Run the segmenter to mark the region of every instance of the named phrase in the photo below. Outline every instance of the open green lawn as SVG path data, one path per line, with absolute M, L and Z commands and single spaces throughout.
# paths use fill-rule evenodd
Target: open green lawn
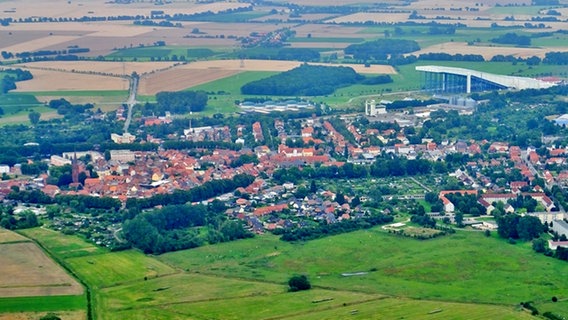
M 495 14 L 518 15 L 537 15 L 540 10 L 549 9 L 551 8 L 548 6 L 521 6 L 497 6 L 490 9 L 486 11 L 486 13 Z
M 42 104 L 37 100 L 33 94 L 25 93 L 27 94 L 19 93 L 9 93 L 5 94 L 0 94 L 0 105 L 4 110 L 5 114 L 9 113 L 11 107 L 26 107 L 40 105 Z
M 79 295 L 77 296 L 52 296 L 28 297 L 0 298 L 0 313 L 6 313 L 34 311 L 36 312 L 51 311 L 78 310 L 86 309 L 86 300 L 84 295 Z
M 199 114 L 202 115 L 211 115 L 217 113 L 229 113 L 239 111 L 239 110 L 235 105 L 235 100 L 244 100 L 247 96 L 241 94 L 240 91 L 241 86 L 249 82 L 268 77 L 277 73 L 275 72 L 243 72 L 238 74 L 225 78 L 210 82 L 194 87 L 188 88 L 188 90 L 202 90 L 208 92 L 209 99 L 205 110 Z
M 125 58 L 136 59 L 142 61 L 146 61 L 152 58 L 156 59 L 171 58 L 175 55 L 180 60 L 182 56 L 186 59 L 203 59 L 224 53 L 224 49 L 214 51 L 214 50 L 207 48 L 190 48 L 183 46 L 161 46 L 157 47 L 137 47 L 118 50 L 106 56 L 110 59 L 115 58 Z
M 164 254 L 158 258 L 186 269 L 225 276 L 235 275 L 268 281 L 283 282 L 289 274 L 306 273 L 316 286 L 421 299 L 447 300 L 458 302 L 491 303 L 510 305 L 530 300 L 538 303 L 548 301 L 555 292 L 557 296 L 568 296 L 568 283 L 553 280 L 568 272 L 564 262 L 533 253 L 529 247 L 509 245 L 499 239 L 484 237 L 481 233 L 466 232 L 426 241 L 421 241 L 388 235 L 377 229 L 330 237 L 295 245 L 282 242 L 271 236 L 173 253 Z M 359 277 L 342 277 L 340 273 L 368 271 L 375 270 Z
M 107 253 L 108 250 L 87 242 L 76 236 L 64 235 L 59 232 L 43 228 L 34 228 L 32 229 L 26 229 L 18 231 L 22 234 L 28 237 L 36 240 L 52 254 L 58 258 L 63 260 L 68 258 Z
M 145 278 L 153 278 L 176 272 L 175 270 L 159 261 L 146 256 L 137 251 L 132 250 L 77 257 L 65 260 L 73 270 L 80 274 L 82 279 L 92 286 L 98 288 L 111 286 L 131 281 L 142 280 Z

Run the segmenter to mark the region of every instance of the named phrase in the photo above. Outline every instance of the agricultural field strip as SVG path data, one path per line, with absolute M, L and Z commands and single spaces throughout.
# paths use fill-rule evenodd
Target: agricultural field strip
M 20 241 L 22 242 L 0 244 L 3 254 L 3 262 L 0 266 L 0 296 L 7 297 L 46 295 L 74 295 L 83 293 L 83 288 L 68 274 L 45 253 L 37 244 L 32 241 Z

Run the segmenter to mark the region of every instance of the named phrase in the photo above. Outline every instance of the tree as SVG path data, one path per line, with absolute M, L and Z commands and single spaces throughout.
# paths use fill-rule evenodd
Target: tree
M 545 252 L 547 247 L 547 241 L 541 238 L 537 238 L 539 239 L 534 239 L 532 242 L 532 247 L 534 251 L 539 253 L 543 253 Z
M 57 314 L 53 313 L 47 313 L 47 314 L 41 317 L 40 320 L 61 320 L 61 319 Z
M 289 279 L 288 283 L 289 287 L 289 291 L 292 292 L 307 290 L 311 289 L 311 285 L 309 281 L 305 275 L 297 275 Z
M 38 124 L 41 116 L 41 114 L 39 112 L 33 111 L 28 114 L 28 116 L 30 121 L 34 126 Z

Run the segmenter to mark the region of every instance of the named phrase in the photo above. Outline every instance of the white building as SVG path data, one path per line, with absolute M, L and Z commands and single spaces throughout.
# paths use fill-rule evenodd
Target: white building
M 114 142 L 118 144 L 129 143 L 133 143 L 135 140 L 136 138 L 137 137 L 127 132 L 122 135 L 116 134 L 115 133 L 111 134 L 111 140 Z
M 386 108 L 386 106 L 382 105 L 381 104 L 377 105 L 375 100 L 373 99 L 371 100 L 366 100 L 365 103 L 365 114 L 368 116 L 376 116 L 380 114 L 385 114 L 387 113 Z
M 70 165 L 72 161 L 70 159 L 66 158 L 56 155 L 52 155 L 50 158 L 50 164 L 54 166 L 59 166 Z
M 111 161 L 112 160 L 125 162 L 134 161 L 135 159 L 135 154 L 133 151 L 127 150 L 110 150 Z
M 4 174 L 4 173 L 8 174 L 10 173 L 10 169 L 9 165 L 2 165 L 4 164 L 0 165 L 0 174 Z

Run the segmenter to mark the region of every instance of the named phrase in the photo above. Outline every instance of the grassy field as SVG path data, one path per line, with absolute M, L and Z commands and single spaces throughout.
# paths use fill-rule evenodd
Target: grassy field
M 77 271 L 81 275 L 82 279 L 94 287 L 98 288 L 112 286 L 122 283 L 131 281 L 142 280 L 145 278 L 153 278 L 176 272 L 175 270 L 159 261 L 148 257 L 136 251 L 124 251 L 72 258 L 66 260 L 70 267 Z
M 33 229 L 29 229 L 21 230 L 20 233 L 32 239 L 36 240 L 53 255 L 62 260 L 74 257 L 78 257 L 98 254 L 107 253 L 108 250 L 94 245 L 85 241 L 79 237 L 64 235 L 59 232 L 42 228 L 35 228 Z
M 289 39 L 288 38 L 288 42 L 297 43 L 316 43 L 321 42 L 328 43 L 360 43 L 365 41 L 365 38 L 347 38 L 335 37 L 331 38 L 325 37 L 319 37 L 315 38 L 307 37 L 294 37 Z
M 348 317 L 358 319 L 534 319 L 518 307 L 519 301 L 534 301 L 540 312 L 552 311 L 560 315 L 568 315 L 568 309 L 563 298 L 568 297 L 568 284 L 554 280 L 567 276 L 564 262 L 533 253 L 529 244 L 510 245 L 495 237 L 486 238 L 480 233 L 466 232 L 426 241 L 421 241 L 390 235 L 377 228 L 296 244 L 282 242 L 276 236 L 267 235 L 245 240 L 166 254 L 153 258 L 135 251 L 109 252 L 103 249 L 93 250 L 93 246 L 76 237 L 37 228 L 24 231 L 61 259 L 77 275 L 90 286 L 98 319 L 188 318 L 253 319 L 279 318 L 304 319 L 334 319 Z M 316 288 L 306 292 L 288 293 L 286 282 L 292 274 L 306 274 Z M 549 301 L 554 294 L 562 300 L 554 305 Z M 365 272 L 357 276 L 341 276 L 353 272 Z
M 511 306 L 522 301 L 548 302 L 555 291 L 558 297 L 568 295 L 568 285 L 554 280 L 559 274 L 566 274 L 565 263 L 533 253 L 529 247 L 507 245 L 499 239 L 485 237 L 479 233 L 463 232 L 450 236 L 424 241 L 395 237 L 374 229 L 369 231 L 356 232 L 346 235 L 321 239 L 295 245 L 282 242 L 270 236 L 230 244 L 205 247 L 194 250 L 162 255 L 159 259 L 185 269 L 225 276 L 237 274 L 245 278 L 282 282 L 290 273 L 303 273 L 308 275 L 317 286 L 371 293 L 378 293 L 402 297 L 477 303 L 497 303 Z M 358 277 L 342 277 L 341 273 L 367 271 L 366 275 Z
M 240 91 L 241 86 L 249 82 L 268 77 L 277 73 L 275 72 L 243 72 L 233 76 L 211 82 L 190 88 L 187 90 L 202 90 L 208 92 L 209 100 L 207 106 L 204 111 L 199 114 L 204 115 L 211 115 L 217 113 L 228 113 L 240 110 L 235 105 L 235 100 L 244 100 L 247 96 L 241 94 Z
M 2 298 L 0 300 L 0 313 L 6 313 L 25 312 L 32 311 L 36 312 L 51 311 L 78 310 L 84 310 L 86 307 L 86 300 L 84 295 L 77 296 L 52 296 L 30 297 Z

